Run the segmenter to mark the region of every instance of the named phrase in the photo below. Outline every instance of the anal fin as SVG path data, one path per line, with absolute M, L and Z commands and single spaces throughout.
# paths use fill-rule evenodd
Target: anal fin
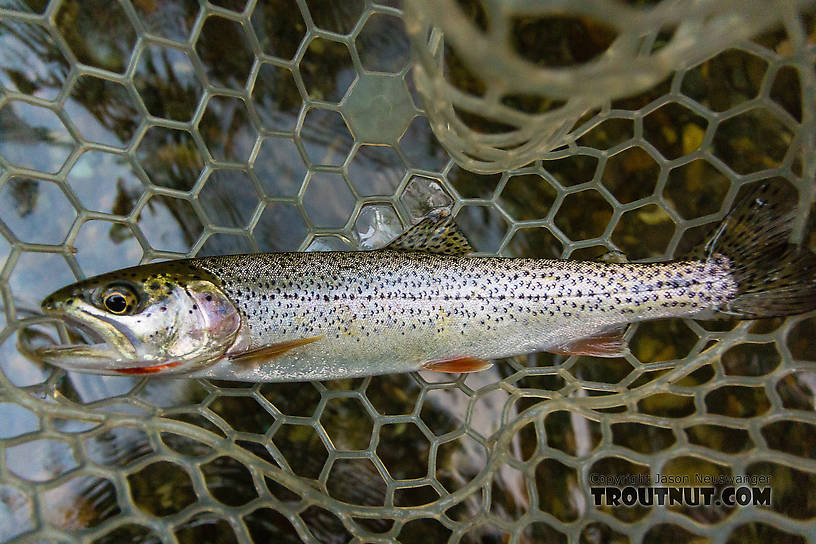
M 456 358 L 451 358 L 428 361 L 422 364 L 421 369 L 439 372 L 454 373 L 462 373 L 477 372 L 485 370 L 491 367 L 493 363 L 473 357 L 458 357 Z
M 310 337 L 286 341 L 272 344 L 262 347 L 246 351 L 232 356 L 231 361 L 242 363 L 263 362 L 275 358 L 297 347 L 312 343 L 322 339 L 324 335 Z
M 626 331 L 626 326 L 605 330 L 598 334 L 588 337 L 581 338 L 557 345 L 547 349 L 548 352 L 565 355 L 581 355 L 612 358 L 622 356 L 628 352 L 628 347 L 624 339 L 624 335 Z

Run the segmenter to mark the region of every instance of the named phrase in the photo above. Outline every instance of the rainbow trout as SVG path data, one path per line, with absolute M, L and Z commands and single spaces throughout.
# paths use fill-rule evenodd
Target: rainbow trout
M 718 313 L 745 319 L 802 313 L 816 308 L 816 255 L 788 244 L 792 212 L 783 210 L 787 195 L 774 185 L 761 185 L 739 203 L 704 245 L 685 259 L 657 264 L 586 262 L 533 259 L 468 257 L 470 246 L 447 212 L 427 217 L 379 251 L 290 253 L 221 256 L 154 263 L 111 272 L 62 288 L 43 300 L 42 311 L 83 332 L 86 343 L 40 347 L 34 354 L 42 360 L 70 370 L 103 374 L 204 377 L 258 382 L 330 379 L 427 369 L 448 372 L 466 372 L 487 369 L 492 359 L 544 350 L 561 353 L 616 357 L 626 350 L 622 331 L 631 322 L 670 317 L 710 317 Z

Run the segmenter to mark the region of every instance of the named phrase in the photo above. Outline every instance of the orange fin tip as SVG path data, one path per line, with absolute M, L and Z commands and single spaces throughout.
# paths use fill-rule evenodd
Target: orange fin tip
M 613 358 L 622 356 L 628 352 L 628 347 L 624 338 L 625 326 L 604 331 L 596 335 L 579 339 L 547 349 L 548 352 L 565 355 L 583 355 L 588 356 Z
M 436 360 L 426 362 L 421 365 L 421 370 L 429 370 L 438 372 L 455 373 L 466 373 L 483 371 L 491 367 L 493 363 L 473 357 L 459 357 L 457 358 L 452 358 Z
M 297 339 L 273 344 L 241 353 L 231 357 L 232 361 L 241 363 L 254 362 L 262 362 L 279 356 L 297 347 L 312 343 L 322 339 L 324 335 L 319 336 Z

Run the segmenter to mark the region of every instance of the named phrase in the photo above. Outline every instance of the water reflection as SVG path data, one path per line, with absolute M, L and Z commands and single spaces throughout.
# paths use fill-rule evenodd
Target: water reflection
M 188 200 L 161 195 L 153 195 L 140 210 L 138 218 L 138 226 L 152 248 L 157 250 L 181 253 L 187 253 L 200 236 L 204 226 Z
M 378 13 L 368 18 L 362 31 L 355 42 L 363 67 L 369 71 L 392 73 L 397 73 L 406 68 L 410 57 L 410 48 L 409 39 L 406 33 L 402 19 L 396 16 Z
M 94 476 L 82 476 L 73 478 L 58 486 L 45 491 L 40 495 L 45 513 L 44 517 L 47 522 L 55 527 L 70 531 L 92 528 L 109 519 L 121 513 L 116 496 L 116 488 L 110 480 Z
M 125 69 L 136 40 L 136 33 L 121 5 L 103 0 L 66 0 L 61 3 L 55 19 L 57 28 L 78 60 L 83 63 L 114 72 L 123 73 Z
M 313 108 L 306 113 L 300 133 L 300 137 L 306 152 L 307 157 L 313 164 L 333 166 L 339 166 L 343 164 L 352 148 L 355 140 L 350 133 L 345 121 L 340 113 L 322 108 Z
M 293 140 L 289 138 L 279 137 L 268 137 L 263 140 L 252 167 L 255 174 L 265 194 L 272 197 L 295 197 L 299 192 L 306 174 L 306 164 Z
M 206 240 L 197 254 L 199 256 L 203 256 L 226 255 L 240 253 L 253 253 L 255 248 L 248 236 L 241 234 L 213 233 Z
M 437 171 L 442 170 L 449 161 L 449 157 L 437 140 L 433 133 L 426 117 L 420 116 L 413 119 L 399 142 L 401 148 L 407 157 L 411 166 L 426 170 Z
M 257 36 L 264 53 L 283 59 L 291 59 L 294 55 L 305 34 L 306 26 L 296 0 L 269 0 L 257 3 L 251 17 L 252 26 Z M 287 14 L 283 18 L 281 14 Z
M 41 300 L 46 296 L 58 288 L 76 280 L 63 255 L 54 253 L 22 252 L 17 260 L 12 274 L 8 281 L 16 305 L 29 309 L 38 309 Z
M 17 536 L 34 529 L 32 498 L 18 488 L 8 485 L 2 484 L 0 487 L 0 520 L 4 520 L 0 525 L 0 540 L 7 542 Z
M 257 242 L 260 250 L 265 252 L 288 251 L 297 250 L 308 232 L 304 219 L 297 207 L 293 204 L 273 202 L 267 204 L 253 231 L 253 237 Z
M 226 227 L 247 228 L 259 203 L 260 197 L 253 182 L 243 170 L 218 169 L 211 172 L 200 193 L 199 197 L 208 220 L 209 224 L 219 227 Z
M 66 179 L 71 189 L 86 209 L 123 216 L 130 214 L 139 198 L 145 190 L 145 186 L 126 156 L 92 150 L 83 153 L 72 167 Z
M 449 194 L 443 189 L 439 180 L 418 176 L 414 176 L 409 181 L 401 197 L 402 202 L 410 214 L 413 220 L 417 221 L 425 216 L 431 211 L 438 208 L 447 208 L 453 204 L 453 200 Z
M 192 189 L 204 167 L 204 158 L 190 132 L 158 126 L 151 126 L 141 139 L 136 150 L 135 155 L 152 184 L 188 192 Z
M 65 379 L 59 384 L 59 391 L 64 397 L 83 404 L 88 404 L 103 400 L 128 395 L 139 382 L 138 378 L 123 376 L 96 376 L 88 374 L 67 371 Z M 126 408 L 122 410 L 126 413 L 132 411 Z
M 74 469 L 79 466 L 75 453 L 68 443 L 60 440 L 38 439 L 7 447 L 5 451 L 6 465 L 9 471 L 18 477 L 29 481 L 42 482 L 52 480 Z
M 122 468 L 131 465 L 148 456 L 154 452 L 147 435 L 143 430 L 130 427 L 116 427 L 94 435 L 83 441 L 84 452 L 90 461 L 103 466 Z
M 302 104 L 302 99 L 290 69 L 267 63 L 263 63 L 260 68 L 253 88 L 252 103 L 260 118 L 264 130 L 275 131 L 291 131 L 295 129 L 298 114 Z
M 51 173 L 55 173 L 61 168 L 73 149 L 74 141 L 60 119 L 52 110 L 15 100 L 6 103 L 0 110 L 0 133 L 4 134 L 0 141 L 0 154 L 13 165 Z
M 0 190 L 0 216 L 17 238 L 25 242 L 57 245 L 63 243 L 77 213 L 63 191 L 56 183 L 28 178 L 12 177 Z
M 196 50 L 205 68 L 209 81 L 215 86 L 241 89 L 246 84 L 254 58 L 251 52 L 251 46 L 245 33 L 239 23 L 219 16 L 209 16 L 206 20 L 196 43 Z
M 181 42 L 186 40 L 195 22 L 199 9 L 199 4 L 197 0 L 164 0 L 157 2 L 140 0 L 133 2 L 133 6 L 139 16 L 140 20 L 148 32 L 165 38 Z
M 248 111 L 244 102 L 239 99 L 213 95 L 207 103 L 206 110 L 198 128 L 201 135 L 214 159 L 220 161 L 243 163 L 247 163 L 257 137 L 256 131 L 249 119 Z
M 365 205 L 360 211 L 354 225 L 354 230 L 359 242 L 360 249 L 373 249 L 383 247 L 399 235 L 404 229 L 395 209 L 390 205 Z
M 390 196 L 395 193 L 405 173 L 405 168 L 395 150 L 389 146 L 362 145 L 357 149 L 349 165 L 349 178 L 357 191 L 364 196 L 375 195 Z
M 330 236 L 315 236 L 312 241 L 306 249 L 306 251 L 348 251 L 353 249 L 351 245 L 346 241 L 338 237 L 328 235 Z
M 316 227 L 323 228 L 342 228 L 350 217 L 355 205 L 355 199 L 342 175 L 328 172 L 317 172 L 310 177 L 303 198 L 304 208 Z
M 0 0 L 0 7 L 6 9 L 13 11 L 17 11 L 26 13 L 30 12 L 37 13 L 42 13 L 47 6 L 49 0 Z
M 238 543 L 237 538 L 229 522 L 214 512 L 202 512 L 194 516 L 189 520 L 180 525 L 175 532 L 176 538 L 181 542 L 189 543 L 202 542 L 213 542 L 221 544 L 227 544 Z
M 316 25 L 323 29 L 339 33 L 349 33 L 354 27 L 363 11 L 363 0 L 350 0 L 342 2 L 334 2 L 330 0 L 307 0 L 309 11 Z
M 186 121 L 191 119 L 203 91 L 201 82 L 197 78 L 191 61 L 186 52 L 174 48 L 158 46 L 149 46 L 142 51 L 134 76 L 135 86 L 149 113 L 155 116 L 173 120 Z
M 123 148 L 128 146 L 140 121 L 140 112 L 125 86 L 119 83 L 90 76 L 81 76 L 76 79 L 72 86 L 70 97 L 66 100 L 64 108 L 82 137 L 91 142 Z
M 310 42 L 306 53 L 299 65 L 299 70 L 309 97 L 315 100 L 337 103 L 341 101 L 356 76 L 348 47 L 344 43 L 320 38 L 316 38 Z
M 15 404 L 7 402 L 0 402 L 0 419 L 5 423 L 0 430 L 0 439 L 11 438 L 35 431 L 40 428 L 38 419 L 32 412 L 27 409 Z
M 100 220 L 91 220 L 83 223 L 73 242 L 79 247 L 76 254 L 76 258 L 84 273 L 89 276 L 103 273 L 127 266 L 133 266 L 139 263 L 143 254 L 143 249 L 128 225 Z
M 0 84 L 9 91 L 16 91 L 47 100 L 54 100 L 64 84 L 70 66 L 52 36 L 42 27 L 8 19 L 0 21 Z
M 477 251 L 489 253 L 496 253 L 499 249 L 509 226 L 501 213 L 493 206 L 475 206 L 464 206 L 456 216 L 457 224 L 469 234 L 469 240 Z

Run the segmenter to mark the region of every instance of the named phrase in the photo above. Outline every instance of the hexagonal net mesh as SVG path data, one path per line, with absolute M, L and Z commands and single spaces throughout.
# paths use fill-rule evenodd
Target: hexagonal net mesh
M 806 3 L 672 2 L 636 2 L 629 6 L 596 2 L 412 2 L 406 8 L 367 1 L 290 0 L 150 1 L 0 0 L 0 233 L 4 329 L 0 338 L 0 539 L 25 541 L 152 542 L 512 542 L 767 541 L 806 542 L 816 513 L 814 315 L 755 322 L 668 320 L 629 327 L 631 354 L 614 360 L 541 354 L 509 359 L 482 373 L 444 378 L 423 373 L 315 383 L 263 384 L 89 376 L 65 372 L 29 361 L 17 349 L 18 330 L 43 321 L 31 310 L 48 291 L 81 277 L 156 259 L 224 252 L 377 248 L 433 208 L 449 205 L 481 254 L 588 259 L 614 248 L 636 259 L 668 259 L 696 241 L 722 217 L 747 184 L 766 179 L 795 186 L 800 197 L 797 238 L 816 246 L 816 226 L 808 217 L 814 193 L 814 20 Z M 595 475 L 766 476 L 773 495 L 771 506 L 594 506 L 589 489 Z

